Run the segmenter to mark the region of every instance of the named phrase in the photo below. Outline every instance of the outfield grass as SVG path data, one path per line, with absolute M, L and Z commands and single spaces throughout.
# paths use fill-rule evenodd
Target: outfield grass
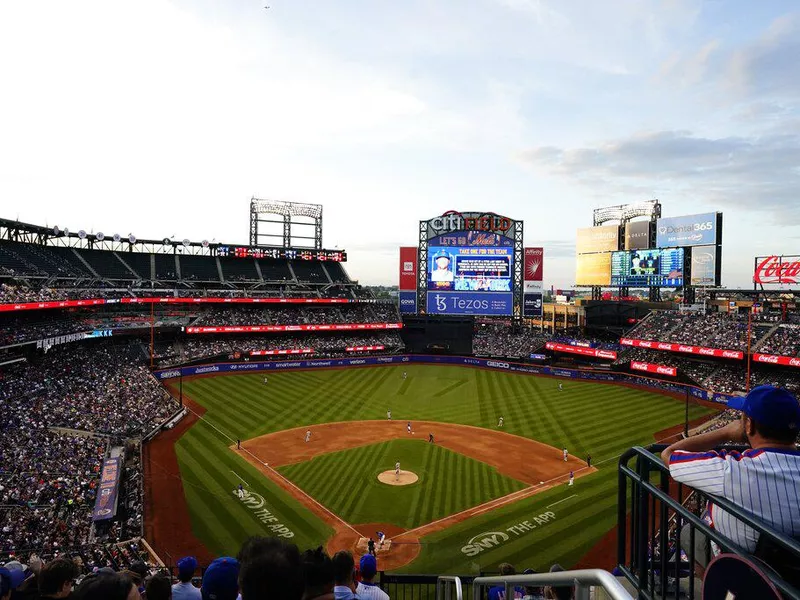
M 272 532 L 230 493 L 242 476 L 264 498 L 280 522 L 292 525 L 296 543 L 302 547 L 323 542 L 331 533 L 327 526 L 227 449 L 232 440 L 250 438 L 270 432 L 324 422 L 385 418 L 388 408 L 396 420 L 429 420 L 495 428 L 499 415 L 505 418 L 505 432 L 538 440 L 582 457 L 589 451 L 600 472 L 578 479 L 574 488 L 563 486 L 506 507 L 480 515 L 447 530 L 424 538 L 421 555 L 405 572 L 470 572 L 508 560 L 540 570 L 555 561 L 569 567 L 616 523 L 616 457 L 628 447 L 653 443 L 653 433 L 683 422 L 684 403 L 653 393 L 620 386 L 562 380 L 564 391 L 559 393 L 557 379 L 452 366 L 408 366 L 270 373 L 268 386 L 259 374 L 233 375 L 184 381 L 184 392 L 207 408 L 206 423 L 193 427 L 178 442 L 178 455 L 196 535 L 215 552 L 234 553 L 247 534 Z M 509 537 L 494 548 L 484 548 L 473 557 L 462 551 L 473 536 L 488 531 L 500 531 Z M 549 511 L 555 518 L 521 533 L 520 524 Z M 692 405 L 689 418 L 705 415 L 710 410 Z M 318 477 L 344 484 L 327 470 Z
M 525 488 L 523 483 L 500 474 L 495 468 L 437 445 L 420 440 L 394 440 L 382 443 L 326 454 L 304 462 L 280 468 L 280 472 L 325 506 L 349 523 L 392 523 L 407 530 Z M 377 480 L 377 474 L 387 470 L 393 470 L 396 461 L 401 462 L 401 468 L 415 473 L 420 477 L 416 483 L 401 487 L 384 484 Z

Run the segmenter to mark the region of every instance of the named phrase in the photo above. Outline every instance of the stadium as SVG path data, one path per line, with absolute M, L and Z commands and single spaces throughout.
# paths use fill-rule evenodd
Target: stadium
M 247 570 L 245 548 L 261 544 L 287 554 L 322 548 L 303 564 L 353 560 L 357 577 L 397 598 L 484 596 L 490 586 L 560 589 L 579 597 L 639 598 L 698 597 L 712 573 L 745 573 L 783 597 L 799 598 L 800 547 L 792 522 L 767 513 L 751 514 L 726 496 L 672 476 L 660 453 L 701 450 L 698 440 L 722 438 L 707 449 L 748 457 L 744 437 L 724 437 L 740 420 L 743 397 L 790 397 L 800 391 L 800 322 L 797 256 L 755 257 L 753 289 L 721 288 L 722 213 L 663 216 L 660 201 L 597 208 L 576 236 L 576 290 L 545 289 L 544 246 L 526 246 L 523 221 L 489 211 L 449 211 L 441 215 L 421 215 L 418 246 L 397 247 L 397 288 L 383 299 L 346 270 L 347 250 L 323 247 L 322 206 L 251 199 L 248 243 L 112 235 L 0 220 L 0 393 L 4 410 L 0 477 L 3 571 L 18 593 L 37 584 L 48 564 L 69 559 L 70 583 L 105 570 L 126 573 L 142 590 L 163 581 L 203 587 L 223 557 L 239 556 L 242 597 L 255 569 Z M 751 547 L 708 524 L 711 503 L 757 532 Z M 796 454 L 797 422 L 790 423 L 794 437 L 780 456 Z M 777 492 L 792 510 L 790 480 Z M 297 228 L 313 232 L 300 247 Z

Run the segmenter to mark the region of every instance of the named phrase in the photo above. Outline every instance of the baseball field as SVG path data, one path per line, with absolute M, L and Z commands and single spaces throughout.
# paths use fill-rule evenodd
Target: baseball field
M 383 568 L 412 573 L 470 573 L 494 568 L 501 560 L 540 570 L 555 562 L 572 566 L 616 524 L 617 458 L 627 447 L 652 443 L 656 433 L 682 423 L 685 409 L 680 401 L 634 388 L 452 366 L 411 365 L 270 373 L 267 384 L 259 373 L 185 378 L 182 393 L 194 415 L 177 429 L 168 449 L 149 456 L 150 500 L 158 513 L 172 512 L 149 525 L 149 536 L 173 558 L 204 546 L 211 555 L 235 554 L 243 539 L 252 534 L 279 535 L 303 548 L 326 544 L 329 550 L 349 548 L 360 552 L 368 538 L 383 530 L 388 540 L 379 555 Z M 391 480 L 397 463 L 416 480 L 404 486 L 378 481 L 379 473 Z M 691 420 L 709 414 L 711 409 L 690 405 Z

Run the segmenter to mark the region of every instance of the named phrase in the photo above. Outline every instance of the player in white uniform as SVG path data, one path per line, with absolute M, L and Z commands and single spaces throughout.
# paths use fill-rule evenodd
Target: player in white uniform
M 268 379 L 265 375 L 263 383 L 266 384 L 268 383 Z
M 498 427 L 501 428 L 503 427 L 504 421 L 504 419 L 501 415 L 499 418 Z
M 566 463 L 568 459 L 568 451 L 566 447 L 564 447 L 563 450 L 563 459 Z
M 399 480 L 400 470 L 400 463 L 398 460 L 395 465 L 395 470 L 396 480 Z
M 237 490 L 237 494 L 240 500 L 244 498 L 244 494 L 243 485 L 240 483 L 238 486 Z
M 568 485 L 571 486 L 574 484 L 574 473 L 571 469 L 569 476 L 569 481 Z
M 311 437 L 311 431 L 309 430 L 308 429 L 305 435 L 305 442 L 307 443 L 310 441 Z
M 563 384 L 561 383 L 560 382 L 558 386 L 559 390 L 559 391 L 563 391 Z
M 392 410 L 387 410 L 387 420 L 392 420 L 391 411 Z
M 407 431 L 410 435 L 412 432 L 412 428 L 410 420 L 408 423 L 407 421 Z
M 407 374 L 404 370 L 402 377 L 405 380 L 407 378 Z

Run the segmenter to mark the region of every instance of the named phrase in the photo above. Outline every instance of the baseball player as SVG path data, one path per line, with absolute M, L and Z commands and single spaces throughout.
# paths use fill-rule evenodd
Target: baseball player
M 592 459 L 591 454 L 587 454 L 586 462 L 588 467 L 591 467 L 591 461 Z
M 563 450 L 563 458 L 566 463 L 568 459 L 568 451 L 566 447 L 564 447 Z
M 404 371 L 402 377 L 405 380 L 407 377 L 407 372 Z
M 244 498 L 244 494 L 243 485 L 240 483 L 238 486 L 237 490 L 237 494 L 240 500 Z
M 237 439 L 237 449 L 241 449 L 241 440 L 239 439 Z
M 265 375 L 263 382 L 265 385 L 268 384 L 268 379 Z
M 569 481 L 568 486 L 572 486 L 574 482 L 574 472 L 571 470 L 569 474 Z
M 391 410 L 387 410 L 387 420 L 392 421 Z
M 433 433 L 429 433 L 429 443 L 435 443 L 434 440 L 434 435 Z
M 410 435 L 412 432 L 412 428 L 410 420 L 408 423 L 407 421 L 407 431 Z
M 377 531 L 376 533 L 378 538 L 379 546 L 379 548 L 382 548 L 384 544 L 385 536 L 386 538 L 385 533 L 381 531 Z
M 399 479 L 400 471 L 400 463 L 398 460 L 395 465 L 395 471 L 396 481 L 400 480 Z
M 311 431 L 309 430 L 308 429 L 305 435 L 305 442 L 307 443 L 310 441 L 311 437 Z M 566 461 L 566 458 L 565 459 Z
M 503 427 L 504 421 L 504 419 L 501 415 L 499 418 L 498 427 L 501 428 Z
M 558 384 L 559 391 L 563 391 L 563 384 L 561 383 Z

